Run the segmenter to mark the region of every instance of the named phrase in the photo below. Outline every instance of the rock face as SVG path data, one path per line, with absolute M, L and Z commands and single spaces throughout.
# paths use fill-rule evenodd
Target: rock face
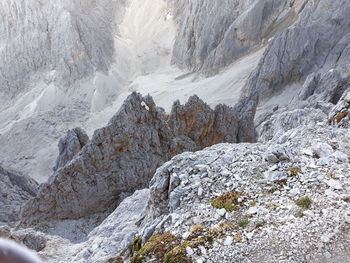
M 35 196 L 37 192 L 38 184 L 33 180 L 27 177 L 11 172 L 7 171 L 0 166 L 0 225 L 5 224 L 12 224 L 19 220 L 19 216 L 21 207 L 24 203 Z
M 59 150 L 59 155 L 57 159 L 55 167 L 53 168 L 54 170 L 55 171 L 60 168 L 65 166 L 69 161 L 71 161 L 76 154 L 81 151 L 82 148 L 88 143 L 89 139 L 88 135 L 86 133 L 83 129 L 79 128 L 76 128 L 68 131 L 67 134 L 64 138 L 60 139 L 58 146 Z
M 294 1 L 289 4 L 299 16 L 293 25 L 286 29 L 281 33 L 272 38 L 258 66 L 246 82 L 241 99 L 236 108 L 241 124 L 245 126 L 244 120 L 256 117 L 256 126 L 262 132 L 261 124 L 275 114 L 273 108 L 278 107 L 278 114 L 284 111 L 292 111 L 296 109 L 317 108 L 328 114 L 331 108 L 330 104 L 335 105 L 348 87 L 349 71 L 348 73 L 350 42 L 349 19 L 350 5 L 349 1 L 338 1 L 322 0 L 320 1 Z M 265 115 L 268 111 L 272 112 L 269 116 Z
M 185 105 L 180 105 L 179 101 L 175 102 L 174 104 L 168 120 L 169 126 L 176 136 L 180 138 L 184 136 L 189 137 L 194 142 L 196 146 L 194 149 L 199 149 L 222 142 L 236 142 L 238 139 L 237 135 L 238 119 L 233 109 L 224 105 L 218 105 L 214 111 L 207 105 L 202 102 L 197 96 L 192 96 Z
M 183 0 L 178 1 L 168 0 L 175 10 L 175 16 L 178 23 L 178 31 L 174 47 L 172 62 L 181 67 L 189 69 L 193 71 L 201 71 L 208 75 L 212 75 L 216 73 L 221 69 L 227 66 L 240 57 L 260 45 L 264 39 L 269 38 L 277 32 L 293 23 L 297 17 L 295 9 L 291 7 L 288 0 L 277 1 L 275 0 L 251 0 L 247 1 L 235 0 L 216 1 L 206 0 L 187 1 Z
M 118 198 L 124 193 L 131 193 L 138 189 L 146 188 L 149 182 L 157 168 L 173 156 L 182 152 L 198 150 L 219 142 L 237 142 L 237 118 L 233 109 L 221 105 L 212 110 L 202 101 L 197 97 L 192 97 L 184 107 L 175 102 L 171 115 L 167 116 L 161 108 L 156 107 L 151 97 L 144 97 L 134 92 L 125 102 L 117 114 L 112 118 L 107 126 L 96 131 L 91 139 L 77 155 L 62 168 L 58 169 L 49 182 L 41 186 L 38 195 L 25 206 L 22 216 L 24 222 L 35 222 L 50 219 L 76 219 L 87 215 L 114 209 Z M 60 145 L 67 141 L 67 136 Z
M 121 251 L 128 250 L 130 243 L 132 243 L 139 231 L 139 223 L 142 219 L 142 216 L 146 213 L 146 209 L 149 197 L 149 189 L 144 189 L 146 190 L 137 191 L 130 197 L 126 198 L 110 216 L 104 220 L 102 224 L 96 228 L 90 233 L 82 251 L 79 251 L 72 261 L 78 263 L 88 262 L 103 263 L 109 259 L 118 256 Z M 98 250 L 91 250 L 90 247 L 99 247 L 104 249 Z
M 0 13 L 1 23 L 0 32 L 4 37 L 1 41 L 3 48 L 0 53 L 0 68 L 1 73 L 0 81 L 2 98 L 10 98 L 25 88 L 29 81 L 34 79 L 39 70 L 54 70 L 46 77 L 48 82 L 52 81 L 64 85 L 69 84 L 90 74 L 96 70 L 107 71 L 114 53 L 113 30 L 113 24 L 125 1 L 112 1 L 104 0 L 99 2 L 91 1 L 86 2 L 61 0 L 57 1 L 17 1 L 9 0 L 1 3 Z

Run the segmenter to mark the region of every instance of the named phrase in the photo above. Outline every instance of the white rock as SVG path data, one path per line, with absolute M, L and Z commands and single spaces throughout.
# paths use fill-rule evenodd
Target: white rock
M 190 247 L 186 247 L 186 252 L 188 256 L 190 256 L 194 255 L 194 252 L 192 248 Z
M 340 190 L 344 188 L 343 187 L 342 185 L 339 181 L 332 179 L 328 180 L 326 180 L 325 183 L 331 188 L 336 190 Z
M 199 197 L 203 196 L 203 189 L 204 188 L 200 187 L 198 189 L 198 195 Z
M 329 144 L 325 143 L 316 143 L 312 148 L 313 154 L 319 157 L 320 158 L 326 158 L 333 154 L 333 149 Z
M 232 245 L 234 238 L 232 236 L 228 236 L 224 242 L 225 247 L 226 246 L 228 246 Z
M 187 239 L 191 234 L 191 232 L 187 231 L 189 232 L 185 232 L 182 236 L 183 239 Z
M 249 215 L 253 215 L 258 213 L 259 210 L 258 207 L 250 207 L 247 211 L 246 213 Z
M 216 212 L 222 217 L 225 216 L 226 212 L 226 210 L 224 209 L 220 209 Z

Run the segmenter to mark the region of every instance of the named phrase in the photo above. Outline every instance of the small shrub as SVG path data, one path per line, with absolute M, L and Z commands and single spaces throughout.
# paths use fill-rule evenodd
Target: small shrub
M 304 217 L 306 215 L 301 211 L 300 211 L 296 213 L 295 216 L 295 217 L 300 218 Z
M 193 231 L 196 232 L 202 232 L 204 229 L 205 228 L 201 225 L 194 225 L 192 228 Z
M 309 209 L 311 207 L 312 201 L 309 197 L 303 197 L 301 198 L 296 201 L 296 205 L 304 209 Z
M 285 170 L 288 172 L 289 172 L 291 177 L 296 177 L 299 173 L 300 175 L 301 171 L 300 168 L 290 168 Z
M 338 124 L 339 123 L 344 119 L 344 118 L 348 116 L 348 113 L 346 112 L 341 112 L 337 114 L 335 118 Z
M 245 220 L 241 220 L 238 224 L 240 227 L 244 228 L 248 226 L 249 222 L 249 220 L 247 219 L 243 219 Z
M 216 198 L 211 201 L 211 205 L 215 208 L 220 209 L 224 209 L 227 211 L 231 212 L 239 209 L 240 204 L 238 200 L 241 196 L 241 194 L 240 193 L 236 193 L 230 192 Z
M 130 251 L 131 255 L 135 254 L 134 253 L 139 251 L 142 247 L 142 239 L 140 237 L 136 237 L 138 238 L 135 238 L 131 246 Z
M 131 259 L 130 263 L 140 263 L 144 261 L 145 259 L 145 257 L 138 254 L 136 255 Z
M 176 254 L 172 253 L 174 252 L 169 252 L 165 257 L 164 259 L 164 263 L 192 263 L 192 260 L 187 257 L 186 258 L 186 253 Z
M 263 227 L 266 223 L 264 222 L 257 222 L 255 226 L 256 229 L 259 228 Z

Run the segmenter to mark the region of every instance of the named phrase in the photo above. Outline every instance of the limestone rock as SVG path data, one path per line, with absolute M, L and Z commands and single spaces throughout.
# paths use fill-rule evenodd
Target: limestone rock
M 156 169 L 173 156 L 185 151 L 198 150 L 219 142 L 237 142 L 238 124 L 234 110 L 225 106 L 218 106 L 215 110 L 211 110 L 206 104 L 197 97 L 192 97 L 184 107 L 175 102 L 172 113 L 167 117 L 163 109 L 157 107 L 150 96 L 144 97 L 134 92 L 124 103 L 122 107 L 110 121 L 107 126 L 96 131 L 91 139 L 74 158 L 63 167 L 57 170 L 48 183 L 42 185 L 36 198 L 27 203 L 22 214 L 23 223 L 33 223 L 51 219 L 77 219 L 91 214 L 109 211 L 114 209 L 123 193 L 132 193 L 136 190 L 147 187 Z M 72 145 L 78 144 L 78 140 L 74 139 Z M 71 137 L 62 140 L 62 145 Z M 64 151 L 68 147 L 62 147 Z
M 96 228 L 90 233 L 82 251 L 79 251 L 72 261 L 77 263 L 82 262 L 88 262 L 103 263 L 110 258 L 117 257 L 122 252 L 129 249 L 130 245 L 137 236 L 139 231 L 138 224 L 141 219 L 142 221 L 149 198 L 149 189 L 145 190 L 137 191 L 130 197 L 126 198 L 110 216 L 105 219 L 101 225 Z M 90 249 L 92 248 L 100 248 L 98 249 Z
M 54 170 L 55 171 L 60 168 L 65 166 L 69 161 L 71 161 L 76 154 L 81 151 L 82 148 L 88 143 L 89 139 L 89 138 L 84 130 L 80 128 L 76 128 L 72 130 L 69 130 L 64 138 L 60 139 L 58 147 L 59 149 L 59 155 L 57 159 L 55 167 L 53 168 Z
M 174 132 L 175 136 L 186 136 L 195 142 L 198 148 L 201 149 L 209 145 L 213 145 L 222 142 L 237 142 L 237 137 L 238 119 L 233 109 L 224 105 L 219 105 L 213 110 L 196 96 L 192 96 L 186 104 L 182 106 L 179 101 L 174 103 L 168 122 L 170 127 Z
M 48 1 L 42 2 L 38 1 L 20 2 L 11 0 L 1 3 L 0 14 L 2 27 L 0 31 L 4 38 L 0 41 L 3 48 L 0 52 L 0 67 L 2 74 L 0 79 L 1 93 L 6 98 L 10 98 L 19 93 L 31 81 L 35 79 L 34 75 L 40 70 L 53 70 L 47 76 L 46 82 L 54 82 L 61 85 L 69 85 L 97 70 L 107 71 L 114 53 L 113 38 L 113 21 L 123 9 L 124 1 L 108 1 L 104 0 L 97 3 L 93 1 L 85 2 L 60 0 L 62 1 Z M 22 41 L 16 40 L 23 37 Z
M 223 68 L 261 44 L 263 40 L 269 38 L 275 33 L 290 25 L 297 17 L 293 8 L 289 7 L 289 1 L 285 0 L 281 1 L 269 0 L 262 1 L 258 0 L 241 1 L 239 0 L 230 0 L 222 2 L 207 0 L 186 1 L 184 0 L 178 1 L 168 0 L 173 8 L 178 25 L 178 31 L 174 47 L 172 62 L 181 67 L 189 69 L 193 71 L 201 71 L 208 75 L 213 75 Z
M 19 215 L 21 207 L 25 202 L 36 195 L 37 191 L 38 184 L 34 180 L 22 175 L 17 174 L 13 172 L 8 171 L 1 167 L 0 168 L 0 225 L 5 224 L 12 224 L 19 220 Z
M 175 157 L 158 169 L 150 184 L 150 197 L 146 216 L 139 231 L 146 237 L 153 233 L 170 232 L 183 239 L 181 243 L 186 244 L 191 236 L 205 236 L 210 230 L 219 231 L 219 236 L 209 241 L 204 241 L 205 250 L 194 248 L 190 258 L 195 259 L 205 258 L 207 262 L 282 262 L 304 262 L 306 257 L 308 262 L 324 262 L 324 254 L 336 262 L 346 262 L 350 255 L 348 248 L 349 243 L 348 222 L 349 208 L 348 191 L 349 177 L 347 176 L 348 162 L 338 162 L 336 158 L 332 158 L 334 142 L 341 141 L 337 146 L 339 152 L 349 155 L 350 137 L 346 129 L 331 128 L 324 122 L 312 126 L 302 125 L 287 131 L 280 136 L 286 139 L 275 138 L 267 143 L 241 144 L 219 144 L 195 153 L 184 153 Z M 235 211 L 225 211 L 225 218 L 221 217 L 223 211 L 210 205 L 212 200 L 231 191 L 241 194 Z M 317 156 L 311 153 L 305 156 L 305 149 L 315 147 L 323 151 Z M 264 158 L 271 153 L 281 160 L 277 163 L 271 163 Z M 303 208 L 299 201 L 301 197 L 312 202 L 310 206 Z M 203 188 L 203 195 L 198 199 L 198 187 Z M 200 222 L 202 230 L 194 230 L 194 226 Z M 329 164 L 324 166 L 321 159 L 327 157 Z M 320 241 L 327 242 L 328 246 L 320 246 Z M 237 227 L 237 221 L 242 223 Z
M 334 106 L 334 107 L 329 114 L 329 117 L 328 122 L 333 125 L 346 128 L 350 127 L 349 113 L 350 105 L 350 90 L 349 90 L 347 91 L 346 91 L 338 102 L 336 106 Z
M 289 94 L 290 99 L 284 102 L 290 110 L 311 107 L 317 108 L 320 102 L 336 104 L 344 92 L 348 88 L 347 73 L 346 69 L 349 62 L 350 38 L 350 30 L 348 26 L 349 22 L 350 2 L 345 0 L 340 1 L 323 0 L 319 1 L 305 1 L 298 13 L 299 18 L 295 23 L 273 38 L 267 48 L 258 66 L 245 85 L 241 102 L 237 107 L 241 117 L 239 118 L 242 124 L 244 119 L 251 118 L 251 114 L 255 114 L 255 110 L 250 107 L 246 108 L 247 97 L 255 107 L 262 106 L 274 97 L 282 93 Z M 308 101 L 301 105 L 296 99 Z M 284 103 L 282 97 L 278 104 Z M 290 97 L 295 94 L 296 98 Z M 299 1 L 294 1 L 293 5 Z
M 277 113 L 275 113 L 258 127 L 259 139 L 261 141 L 266 141 L 280 137 L 284 133 L 289 130 L 305 125 L 313 126 L 320 122 L 325 122 L 328 116 L 318 109 L 306 108 L 304 109 L 297 109 L 288 111 L 288 110 Z

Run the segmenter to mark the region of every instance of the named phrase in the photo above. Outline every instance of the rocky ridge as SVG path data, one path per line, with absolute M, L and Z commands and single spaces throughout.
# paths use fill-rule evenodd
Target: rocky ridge
M 71 131 L 59 144 L 61 154 L 58 159 L 58 169 L 48 182 L 42 185 L 36 198 L 26 204 L 23 211 L 22 218 L 23 222 L 32 224 L 48 220 L 69 219 L 76 219 L 93 214 L 108 211 L 112 211 L 125 195 L 131 194 L 136 190 L 147 187 L 156 169 L 173 156 L 185 151 L 195 151 L 220 142 L 237 142 L 238 124 L 234 110 L 224 105 L 218 105 L 214 111 L 197 97 L 192 97 L 185 105 L 175 102 L 171 113 L 168 117 L 162 109 L 157 107 L 150 96 L 144 97 L 134 92 L 124 103 L 122 107 L 111 120 L 107 126 L 96 131 L 90 141 L 83 135 L 85 145 L 78 154 L 77 151 L 82 145 L 78 134 L 85 134 L 80 130 Z M 64 166 L 60 166 L 63 160 L 68 163 Z

